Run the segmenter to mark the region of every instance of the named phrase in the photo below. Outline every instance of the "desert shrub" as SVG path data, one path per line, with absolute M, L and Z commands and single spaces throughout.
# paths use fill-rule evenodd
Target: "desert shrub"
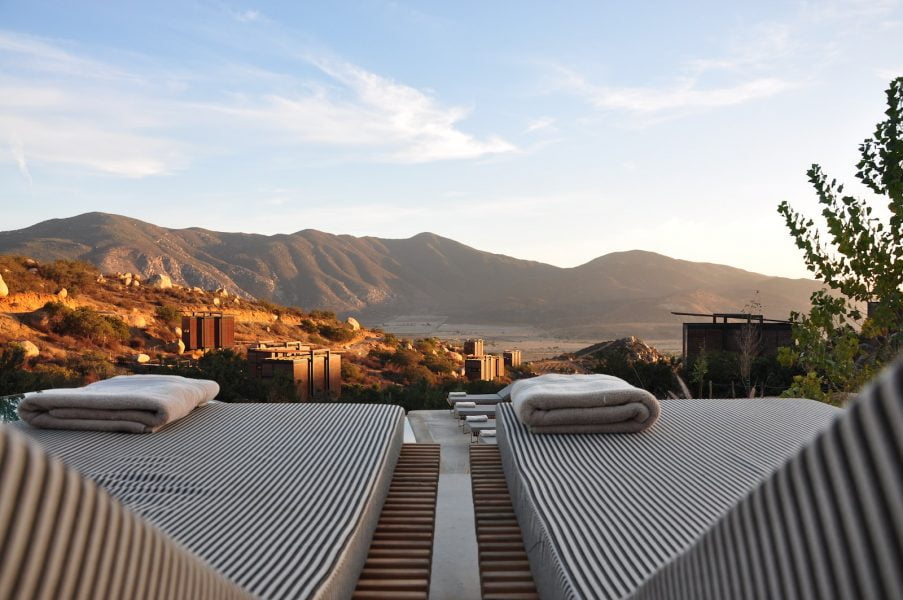
M 173 367 L 170 372 L 187 377 L 199 379 L 209 379 L 217 382 L 221 389 L 216 399 L 226 402 L 295 402 L 299 400 L 293 383 L 287 379 L 264 380 L 258 379 L 251 373 L 248 361 L 238 353 L 230 349 L 224 349 L 205 354 L 194 367 Z
M 9 346 L 0 353 L 0 396 L 19 394 L 27 392 L 58 387 L 76 386 L 81 384 L 80 378 L 69 369 L 53 365 L 41 365 L 34 371 L 30 371 L 25 368 L 25 357 L 24 350 L 17 346 Z
M 96 381 L 110 378 L 118 374 L 114 365 L 102 354 L 95 352 L 83 352 L 76 354 L 72 354 L 68 356 L 65 362 L 65 366 L 76 373 L 86 382 Z
M 387 359 L 388 363 L 402 368 L 418 364 L 421 356 L 416 352 L 412 350 L 403 349 L 399 349 L 392 353 L 391 353 Z
M 300 329 L 305 332 L 311 334 L 320 332 L 316 322 L 310 319 L 306 318 L 300 321 L 299 325 Z
M 455 372 L 457 366 L 455 362 L 448 358 L 442 356 L 438 356 L 430 354 L 426 354 L 421 363 L 433 373 L 449 375 Z
M 332 311 L 315 309 L 310 311 L 309 316 L 315 319 L 325 320 L 336 321 L 336 314 Z
M 44 277 L 53 281 L 61 287 L 65 287 L 69 293 L 76 294 L 81 289 L 85 289 L 94 285 L 99 273 L 94 266 L 83 261 L 62 259 L 40 266 L 40 274 Z
M 335 342 L 348 342 L 355 338 L 355 332 L 348 326 L 338 324 L 334 325 L 330 324 L 320 324 L 318 327 L 319 334 L 328 340 Z
M 341 363 L 341 374 L 343 383 L 359 382 L 365 380 L 365 374 L 362 368 L 358 365 L 347 360 L 343 360 Z
M 383 337 L 383 342 L 390 346 L 397 346 L 399 343 L 399 338 L 393 334 L 389 333 L 385 333 Z
M 181 322 L 181 311 L 176 307 L 170 304 L 163 304 L 155 308 L 155 319 L 170 326 L 178 326 Z
M 56 314 L 56 319 L 51 322 L 52 331 L 60 335 L 68 335 L 76 338 L 87 339 L 95 343 L 102 344 L 113 342 L 123 342 L 129 339 L 130 333 L 128 325 L 116 316 L 101 314 L 87 307 L 80 307 L 73 310 L 64 306 L 64 311 Z

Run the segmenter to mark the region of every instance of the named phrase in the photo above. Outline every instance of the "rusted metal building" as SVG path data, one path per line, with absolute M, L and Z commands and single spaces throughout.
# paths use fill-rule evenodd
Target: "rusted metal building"
M 740 353 L 747 350 L 755 355 L 772 356 L 776 355 L 779 347 L 792 345 L 792 324 L 787 320 L 767 319 L 760 315 L 741 313 L 716 313 L 708 314 L 673 312 L 675 315 L 711 318 L 711 322 L 683 322 L 683 358 L 691 361 L 703 351 L 708 352 L 719 351 Z
M 503 352 L 504 364 L 509 367 L 519 367 L 522 363 L 522 352 L 518 349 L 511 349 Z
M 220 312 L 192 312 L 182 315 L 182 339 L 186 350 L 207 350 L 227 348 L 234 346 L 234 333 L 235 329 L 234 316 L 224 314 Z
M 278 343 L 264 343 L 248 349 L 248 361 L 253 374 L 257 377 L 263 379 L 281 378 L 290 380 L 295 384 L 298 395 L 301 401 L 337 398 L 341 395 L 341 354 L 330 350 L 315 350 L 299 342 Z
M 484 341 L 481 339 L 475 338 L 473 339 L 469 339 L 464 342 L 463 353 L 468 356 L 480 357 L 484 355 Z

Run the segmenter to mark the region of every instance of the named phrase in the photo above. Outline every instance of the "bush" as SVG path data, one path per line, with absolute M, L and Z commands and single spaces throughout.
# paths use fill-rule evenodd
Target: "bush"
M 299 325 L 300 329 L 305 332 L 310 334 L 314 334 L 320 332 L 316 322 L 310 319 L 306 318 L 300 321 Z
M 325 320 L 336 321 L 336 315 L 333 311 L 323 310 L 313 310 L 309 313 L 312 318 L 321 320 Z
M 159 305 L 155 310 L 155 318 L 159 321 L 173 327 L 181 324 L 181 311 L 175 306 L 168 304 Z
M 74 260 L 57 260 L 40 267 L 40 274 L 44 277 L 53 281 L 61 287 L 65 287 L 70 294 L 76 294 L 79 289 L 85 289 L 94 285 L 99 273 L 93 265 L 82 261 Z
M 319 334 L 328 340 L 335 342 L 348 342 L 354 339 L 355 335 L 354 331 L 349 326 L 341 325 L 320 324 L 318 327 Z
M 87 339 L 98 344 L 105 344 L 113 342 L 124 342 L 129 339 L 130 333 L 128 325 L 116 316 L 101 314 L 87 307 L 80 307 L 73 310 L 66 308 L 62 315 L 52 324 L 52 330 L 59 335 L 66 335 L 78 338 Z

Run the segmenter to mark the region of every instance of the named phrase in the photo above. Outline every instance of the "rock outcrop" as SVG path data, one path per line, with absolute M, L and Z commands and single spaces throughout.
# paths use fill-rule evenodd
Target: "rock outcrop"
M 0 274 L 0 298 L 4 298 L 9 295 L 9 291 L 8 287 L 3 278 Z
M 21 340 L 23 341 L 13 342 L 12 345 L 17 346 L 23 350 L 25 358 L 32 358 L 36 357 L 40 355 L 40 351 L 37 345 L 30 341 L 26 340 Z
M 161 289 L 171 289 L 173 285 L 171 278 L 165 274 L 159 273 L 154 275 L 148 279 L 147 284 L 148 285 L 154 288 Z
M 360 324 L 356 319 L 352 317 L 348 317 L 345 322 L 350 326 L 353 331 L 358 331 L 362 328 Z

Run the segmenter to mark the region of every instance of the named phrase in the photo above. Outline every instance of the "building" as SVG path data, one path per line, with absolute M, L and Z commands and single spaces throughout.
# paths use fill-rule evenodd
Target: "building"
M 463 347 L 463 355 L 478 357 L 484 355 L 484 340 L 475 338 L 466 340 Z
M 193 312 L 182 315 L 182 339 L 186 350 L 207 350 L 227 348 L 232 347 L 234 343 L 234 316 L 224 314 L 220 312 Z
M 503 357 L 499 355 L 484 355 L 480 356 L 468 356 L 464 362 L 464 373 L 466 378 L 470 380 L 482 380 L 491 381 L 505 375 L 505 365 Z
M 712 318 L 712 322 L 683 322 L 683 356 L 685 360 L 692 360 L 702 352 L 711 352 L 715 351 L 740 353 L 746 350 L 757 356 L 775 356 L 779 347 L 792 345 L 792 325 L 789 321 L 763 318 L 763 316 L 743 313 L 719 313 L 705 314 L 672 312 L 676 315 Z
M 513 368 L 518 367 L 522 364 L 522 355 L 520 350 L 516 349 L 511 349 L 503 352 L 504 362 L 505 366 Z
M 330 350 L 315 350 L 299 342 L 275 343 L 262 343 L 248 349 L 248 360 L 251 372 L 255 377 L 266 380 L 279 378 L 291 380 L 295 385 L 300 401 L 337 398 L 341 395 L 341 354 Z

